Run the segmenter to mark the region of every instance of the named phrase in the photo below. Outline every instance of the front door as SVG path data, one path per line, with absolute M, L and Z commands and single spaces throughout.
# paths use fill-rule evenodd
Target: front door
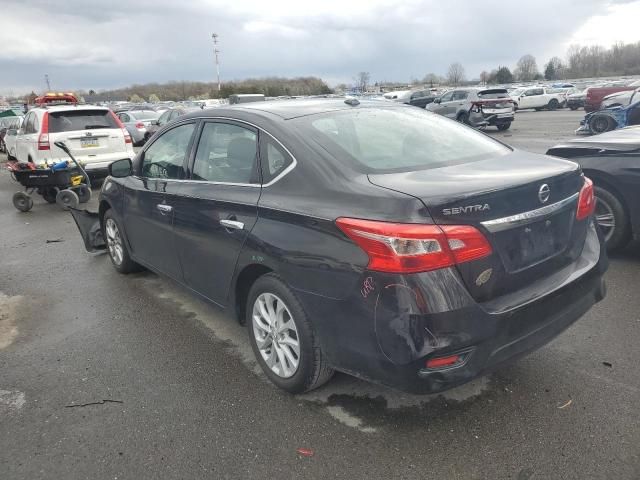
M 180 201 L 175 205 L 174 218 L 176 242 L 179 246 L 178 252 L 186 285 L 215 303 L 224 306 L 237 260 L 246 238 L 257 220 L 257 205 L 261 191 L 258 155 L 258 131 L 241 123 L 214 121 L 203 122 L 189 181 L 182 183 Z
M 125 229 L 132 253 L 136 260 L 176 280 L 182 281 L 182 274 L 179 263 L 173 231 L 174 211 L 179 199 L 179 188 L 186 175 L 186 166 L 196 127 L 196 122 L 192 121 L 177 126 L 165 132 L 148 146 L 141 155 L 140 165 L 136 165 L 136 175 L 127 178 L 123 208 Z

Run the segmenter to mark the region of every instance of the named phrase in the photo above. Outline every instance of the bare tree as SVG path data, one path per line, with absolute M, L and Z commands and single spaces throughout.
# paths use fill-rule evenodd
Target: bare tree
M 368 72 L 360 72 L 356 75 L 355 80 L 356 86 L 361 93 L 365 93 L 366 92 L 369 85 L 370 79 L 370 73 Z
M 485 71 L 482 71 L 480 74 L 480 80 L 482 84 L 486 85 L 488 81 L 490 76 L 489 72 Z
M 423 79 L 423 84 L 429 84 L 431 88 L 432 87 L 441 83 L 442 83 L 442 78 L 438 75 L 434 73 L 428 73 Z
M 458 85 L 465 80 L 465 71 L 463 66 L 459 62 L 455 62 L 450 65 L 448 69 L 447 78 L 449 84 L 454 85 Z
M 535 79 L 538 74 L 538 69 L 535 57 L 529 54 L 526 54 L 519 59 L 517 63 L 516 71 L 516 75 L 519 80 L 527 82 Z

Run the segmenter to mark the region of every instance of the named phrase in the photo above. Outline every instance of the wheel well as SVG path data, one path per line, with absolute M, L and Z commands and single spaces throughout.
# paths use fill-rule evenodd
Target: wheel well
M 587 169 L 583 169 L 583 173 L 593 181 L 596 187 L 601 187 L 607 190 L 618 199 L 623 207 L 629 219 L 629 210 L 624 198 L 624 197 L 613 184 L 613 183 L 608 180 L 606 176 L 595 170 Z
M 245 321 L 246 307 L 248 296 L 252 286 L 259 277 L 260 277 L 273 271 L 269 268 L 260 264 L 253 264 L 245 267 L 238 276 L 235 288 L 235 306 L 237 318 L 240 324 L 244 324 Z
M 99 210 L 99 218 L 101 223 L 101 225 L 105 212 L 111 208 L 110 204 L 105 200 L 100 201 Z

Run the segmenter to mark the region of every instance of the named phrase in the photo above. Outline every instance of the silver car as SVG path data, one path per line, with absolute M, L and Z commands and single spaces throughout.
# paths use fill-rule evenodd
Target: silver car
M 475 127 L 495 126 L 502 131 L 509 128 L 514 119 L 514 106 L 507 90 L 502 88 L 461 88 L 446 92 L 426 106 L 427 110 Z
M 147 128 L 158 120 L 159 116 L 157 112 L 150 110 L 128 110 L 117 113 L 117 116 L 124 125 L 131 136 L 134 146 L 138 146 L 144 144 L 146 139 Z

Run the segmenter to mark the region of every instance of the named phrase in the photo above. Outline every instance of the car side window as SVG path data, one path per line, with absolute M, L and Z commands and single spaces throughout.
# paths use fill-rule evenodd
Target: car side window
M 255 131 L 237 125 L 215 122 L 206 122 L 199 141 L 192 175 L 192 179 L 197 180 L 226 183 L 253 184 L 259 183 L 259 177 L 257 169 L 257 155 L 258 137 Z
M 169 121 L 173 121 L 174 119 L 178 118 L 179 114 L 180 113 L 176 110 L 175 110 L 171 112 L 169 117 Z
M 26 118 L 24 124 L 23 132 L 26 134 L 34 133 L 33 128 L 33 121 L 34 115 L 33 113 L 29 113 Z
M 172 128 L 163 134 L 156 140 L 145 150 L 142 165 L 142 176 L 152 178 L 175 179 L 184 179 L 184 162 L 188 152 L 190 143 L 195 127 L 195 123 L 189 123 Z
M 38 133 L 39 129 L 39 123 L 37 115 L 34 114 L 32 120 L 32 133 Z
M 263 184 L 267 184 L 283 172 L 293 161 L 290 155 L 285 151 L 283 147 L 267 135 L 261 135 L 261 151 L 260 158 L 261 162 L 262 178 Z
M 128 114 L 124 113 L 120 113 L 119 116 L 120 120 L 125 123 L 130 121 L 130 118 Z
M 468 92 L 462 91 L 455 91 L 457 92 L 453 92 L 453 97 L 451 98 L 455 101 L 456 100 L 463 100 L 467 98 L 468 94 Z
M 441 98 L 441 102 L 447 102 L 452 100 L 453 94 L 455 92 L 451 92 L 444 94 Z
M 168 110 L 164 112 L 161 115 L 158 120 L 158 125 L 162 125 L 166 124 L 169 120 L 168 119 L 171 112 L 172 111 Z

